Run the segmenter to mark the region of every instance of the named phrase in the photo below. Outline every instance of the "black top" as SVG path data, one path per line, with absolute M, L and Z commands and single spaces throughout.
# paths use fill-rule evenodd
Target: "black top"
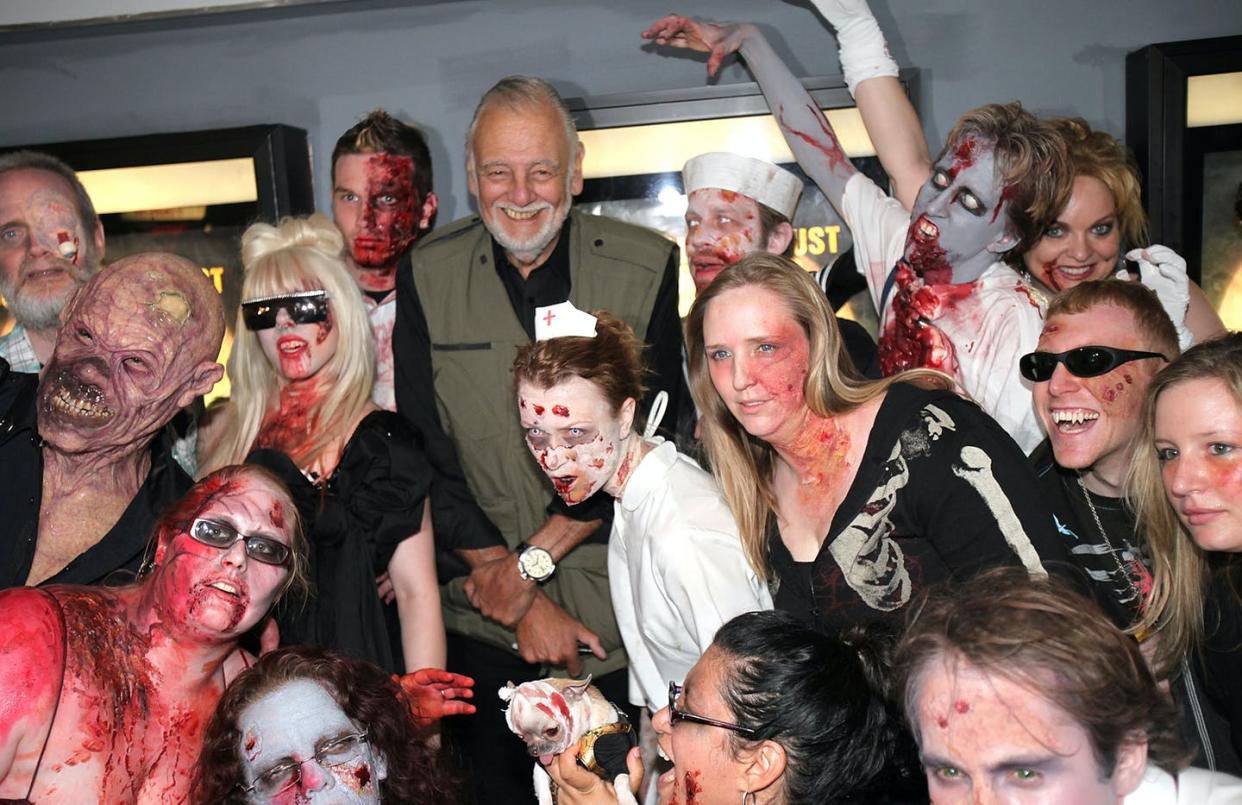
M 255 449 L 246 460 L 272 470 L 287 484 L 297 506 L 309 544 L 309 569 L 313 590 L 309 600 L 281 602 L 276 614 L 282 645 L 309 644 L 334 649 L 372 662 L 393 672 L 404 672 L 399 634 L 392 635 L 390 620 L 396 621 L 395 605 L 385 605 L 379 597 L 375 576 L 385 571 L 398 545 L 421 528 L 424 501 L 431 483 L 431 470 L 423 454 L 413 447 L 414 435 L 402 418 L 390 412 L 379 410 L 364 417 L 346 445 L 338 465 L 326 482 L 317 485 L 310 482 L 284 452 L 273 449 Z
M 921 591 L 947 578 L 965 578 L 986 567 L 1019 563 L 1018 548 L 1035 557 L 1047 570 L 1069 561 L 1037 490 L 1036 480 L 1020 449 L 1002 429 L 976 405 L 948 391 L 930 391 L 899 383 L 890 387 L 878 411 L 854 481 L 836 515 L 817 558 L 812 562 L 795 562 L 779 535 L 773 515 L 769 522 L 771 562 L 779 581 L 774 601 L 777 608 L 791 611 L 824 633 L 835 634 L 847 627 L 879 621 L 899 622 L 901 609 Z
M 1121 629 L 1126 629 L 1137 619 L 1142 599 L 1151 589 L 1152 577 L 1136 547 L 1141 541 L 1137 534 L 1135 519 L 1119 499 L 1094 494 L 1079 485 L 1077 472 L 1057 465 L 1049 440 L 1045 441 L 1032 452 L 1029 460 L 1038 477 L 1045 503 L 1052 514 L 1055 528 L 1074 562 L 1085 573 L 1092 596 L 1113 622 Z M 1098 526 L 1090 510 L 1092 505 L 1099 518 Z
M 469 488 L 454 447 L 438 416 L 433 378 L 430 335 L 407 254 L 398 270 L 396 322 L 393 333 L 395 375 L 394 388 L 399 412 L 411 423 L 436 473 L 432 504 L 439 552 L 508 545 L 503 537 L 482 511 Z M 648 386 L 652 390 L 642 408 L 647 411 L 655 391 L 663 389 L 670 393 L 665 423 L 676 423 L 680 405 L 689 405 L 689 396 L 681 369 L 681 335 L 677 291 L 678 251 L 674 249 L 666 266 L 647 330 L 644 360 L 650 372 Z M 569 220 L 547 261 L 523 279 L 493 238 L 494 264 L 511 303 L 512 312 L 533 339 L 535 308 L 567 301 L 570 291 Z M 588 541 L 606 544 L 610 531 L 614 500 L 601 490 L 572 508 L 553 494 L 548 511 L 582 521 L 599 519 L 605 521 Z
M 1202 680 L 1204 690 L 1213 710 L 1225 720 L 1230 745 L 1236 758 L 1242 758 L 1242 566 L 1228 556 L 1213 571 L 1209 591 L 1204 610 L 1205 629 L 1202 650 L 1195 652 L 1193 666 Z M 1236 775 L 1240 772 L 1236 763 L 1232 768 L 1223 764 L 1225 769 Z
M 36 424 L 37 374 L 10 373 L 0 381 L 0 513 L 0 589 L 25 585 L 33 563 L 38 533 L 42 491 L 43 454 Z M 150 444 L 151 464 L 148 475 L 114 526 L 97 542 L 41 584 L 125 584 L 133 582 L 160 514 L 190 489 L 193 480 L 174 462 L 168 435 L 163 430 Z

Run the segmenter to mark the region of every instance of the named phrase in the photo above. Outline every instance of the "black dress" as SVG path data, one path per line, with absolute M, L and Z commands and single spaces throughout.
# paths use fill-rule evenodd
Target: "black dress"
M 326 481 L 311 483 L 285 453 L 268 447 L 251 451 L 246 461 L 274 471 L 289 488 L 299 512 L 309 544 L 309 570 L 313 588 L 306 600 L 294 595 L 281 602 L 276 611 L 281 645 L 315 645 L 336 650 L 374 663 L 393 672 L 405 672 L 395 603 L 384 605 L 378 593 L 375 577 L 385 571 L 399 543 L 421 529 L 424 503 L 431 483 L 431 470 L 404 419 L 393 413 L 379 410 L 364 417 L 347 443 L 337 467 Z

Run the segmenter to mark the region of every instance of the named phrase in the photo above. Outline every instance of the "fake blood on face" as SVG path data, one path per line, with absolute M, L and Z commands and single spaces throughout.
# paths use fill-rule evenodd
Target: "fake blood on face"
M 416 219 L 417 194 L 413 187 L 414 167 L 411 157 L 386 154 L 375 154 L 368 159 L 366 164 L 367 184 L 362 230 L 354 239 L 352 246 L 355 261 L 364 268 L 395 270 L 395 263 L 413 242 L 416 236 Z
M 687 805 L 697 802 L 697 797 L 702 791 L 702 787 L 698 780 L 701 775 L 701 771 L 697 769 L 685 772 L 683 779 Z
M 563 405 L 554 405 L 552 408 L 552 413 L 557 416 L 564 417 L 570 416 L 569 409 Z M 542 413 L 538 411 L 535 413 Z

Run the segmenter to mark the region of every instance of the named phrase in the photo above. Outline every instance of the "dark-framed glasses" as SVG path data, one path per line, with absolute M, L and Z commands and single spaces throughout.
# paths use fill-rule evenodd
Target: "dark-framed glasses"
M 328 320 L 328 294 L 323 290 L 300 292 L 284 295 L 258 298 L 242 302 L 241 306 L 244 322 L 248 330 L 258 331 L 275 327 L 278 312 L 284 308 L 293 324 L 319 323 Z
M 354 761 L 361 755 L 368 739 L 367 730 L 340 736 L 321 745 L 312 757 L 300 762 L 290 759 L 260 773 L 250 786 L 237 786 L 246 794 L 256 793 L 265 797 L 274 797 L 298 785 L 305 763 L 312 761 L 324 769 L 330 769 L 344 765 Z
M 1168 361 L 1163 353 L 1130 350 L 1096 345 L 1087 345 L 1059 353 L 1033 352 L 1020 357 L 1019 366 L 1022 376 L 1033 382 L 1042 382 L 1050 380 L 1058 363 L 1063 363 L 1071 374 L 1081 378 L 1088 378 L 1102 375 L 1127 362 L 1149 358 L 1160 358 Z
M 290 553 L 288 546 L 276 540 L 263 536 L 242 534 L 229 524 L 206 518 L 197 518 L 191 524 L 189 535 L 200 543 L 223 550 L 230 548 L 236 541 L 243 541 L 247 557 L 270 565 L 284 565 L 288 560 Z
M 678 703 L 683 691 L 683 686 L 670 680 L 668 694 L 668 704 L 670 724 L 675 724 L 679 721 L 684 721 L 718 727 L 749 736 L 755 735 L 756 730 L 731 723 L 691 713 L 679 708 Z

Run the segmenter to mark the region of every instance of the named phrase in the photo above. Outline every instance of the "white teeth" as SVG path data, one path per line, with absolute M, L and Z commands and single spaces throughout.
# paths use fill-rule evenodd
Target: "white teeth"
M 238 592 L 237 588 L 227 582 L 221 581 L 210 583 L 210 586 L 231 595 L 237 595 Z
M 1051 417 L 1054 423 L 1059 424 L 1081 424 L 1087 421 L 1097 420 L 1100 417 L 1098 412 L 1085 411 L 1080 409 L 1076 410 L 1052 410 Z
M 933 224 L 926 220 L 922 220 L 919 225 L 919 233 L 928 237 L 937 237 L 939 233 L 937 227 Z
M 666 761 L 672 762 L 672 760 L 667 754 L 664 750 L 663 747 L 657 744 L 657 748 L 658 754 L 660 758 Z
M 520 211 L 509 208 L 504 208 L 504 211 L 509 218 L 516 220 L 528 220 L 534 217 L 541 210 Z
M 297 341 L 299 342 L 286 342 L 280 345 L 279 346 L 280 351 L 287 353 L 291 353 L 302 350 L 306 346 L 304 342 Z

